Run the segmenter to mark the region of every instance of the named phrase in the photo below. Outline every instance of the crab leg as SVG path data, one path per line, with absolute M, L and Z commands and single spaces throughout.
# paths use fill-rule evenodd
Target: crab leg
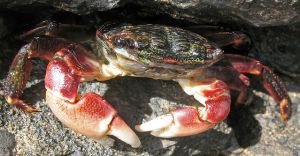
M 31 106 L 26 104 L 23 100 L 19 99 L 20 95 L 21 96 L 26 85 L 26 83 L 29 78 L 32 67 L 31 58 L 37 57 L 42 58 L 48 60 L 52 59 L 54 53 L 63 47 L 65 47 L 71 43 L 71 42 L 61 38 L 48 37 L 47 36 L 43 37 L 37 37 L 33 39 L 31 43 L 24 45 L 18 52 L 14 59 L 7 76 L 4 82 L 4 94 L 5 98 L 8 103 L 17 107 L 26 112 L 34 112 L 39 111 Z
M 196 80 L 212 79 L 215 78 L 224 82 L 229 86 L 229 88 L 237 91 L 240 92 L 235 104 L 238 106 L 240 104 L 244 104 L 248 99 L 250 82 L 249 78 L 243 74 L 242 74 L 232 67 L 220 66 L 212 66 L 202 70 L 200 74 L 199 72 L 194 78 Z M 227 73 L 225 74 L 219 74 L 221 73 Z
M 291 101 L 287 93 L 286 88 L 283 82 L 282 81 L 269 67 L 265 66 L 258 61 L 254 59 L 247 57 L 238 55 L 226 54 L 224 56 L 224 61 L 228 61 L 229 64 L 239 72 L 244 73 L 248 73 L 252 74 L 257 75 L 259 76 L 264 86 L 269 93 L 278 104 L 280 108 L 281 116 L 282 120 L 285 121 L 289 119 L 291 115 Z
M 141 144 L 138 137 L 117 113 L 117 111 L 105 100 L 100 96 L 94 93 L 87 93 L 82 96 L 78 95 L 77 90 L 80 82 L 90 80 L 92 76 L 96 78 L 102 76 L 97 70 L 93 64 L 91 64 L 89 58 L 76 52 L 79 50 L 76 46 L 62 49 L 56 53 L 53 60 L 48 65 L 45 80 L 45 86 L 47 90 L 46 95 L 46 101 L 49 106 L 57 118 L 70 128 L 82 134 L 92 138 L 98 139 L 107 135 L 112 135 L 129 144 L 133 147 L 139 147 Z
M 30 30 L 25 32 L 19 36 L 17 37 L 20 39 L 22 39 L 33 36 L 45 35 L 50 36 L 57 36 L 67 29 L 75 28 L 80 29 L 86 29 L 89 27 L 82 25 L 69 24 L 59 23 L 55 21 L 47 20 L 45 21 L 43 21 L 40 23 L 34 28 Z
M 197 134 L 212 128 L 218 123 L 224 120 L 227 116 L 230 110 L 230 105 L 231 101 L 230 96 L 230 91 L 227 85 L 222 81 L 214 79 L 199 80 L 189 79 L 179 79 L 177 80 L 182 87 L 185 92 L 189 95 L 193 95 L 195 99 L 204 105 L 204 107 L 183 107 L 173 110 L 169 113 L 158 117 L 152 120 L 137 126 L 136 125 L 136 130 L 141 132 L 150 131 L 152 135 L 160 137 L 168 138 L 172 137 L 185 136 Z
M 234 48 L 239 49 L 248 49 L 251 43 L 251 41 L 249 37 L 247 35 L 240 32 L 219 32 L 217 33 L 213 33 L 204 35 L 205 37 L 214 42 L 219 46 L 223 47 L 228 45 L 232 45 Z

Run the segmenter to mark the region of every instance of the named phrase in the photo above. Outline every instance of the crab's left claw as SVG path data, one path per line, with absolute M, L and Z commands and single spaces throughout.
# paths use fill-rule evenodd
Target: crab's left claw
M 185 80 L 178 80 L 184 91 L 190 95 L 194 95 L 195 98 L 202 103 L 205 104 L 205 107 L 194 108 L 192 107 L 184 107 L 173 110 L 169 113 L 158 117 L 152 120 L 142 124 L 135 127 L 137 131 L 143 132 L 148 131 L 152 131 L 151 134 L 155 136 L 166 138 L 183 136 L 187 136 L 201 133 L 212 128 L 217 124 L 222 121 L 226 118 L 230 110 L 230 105 L 231 101 L 230 98 L 229 89 L 225 83 L 219 80 L 214 81 L 209 83 L 205 82 Z
M 197 109 L 193 108 L 187 108 L 189 107 L 185 108 L 178 108 L 174 110 L 167 114 L 158 117 L 152 120 L 142 124 L 135 127 L 136 129 L 137 130 L 141 132 L 152 131 L 151 134 L 158 137 L 169 138 L 174 137 L 187 136 L 197 134 L 205 131 L 214 127 L 216 124 L 206 121 L 202 120 L 199 113 Z
M 80 95 L 76 92 L 81 81 L 85 81 L 87 77 L 89 80 L 93 77 L 102 76 L 98 72 L 97 68 L 92 64 L 93 60 L 80 52 L 81 48 L 74 46 L 74 47 L 62 49 L 56 53 L 53 60 L 48 65 L 45 80 L 45 86 L 47 90 L 46 97 L 46 101 L 50 108 L 57 118 L 67 126 L 77 132 L 94 139 L 99 139 L 107 135 L 112 135 L 129 144 L 133 147 L 139 147 L 141 143 L 138 137 L 134 132 L 123 120 L 117 113 L 117 111 L 105 100 L 101 96 L 94 93 L 87 93 L 80 97 Z

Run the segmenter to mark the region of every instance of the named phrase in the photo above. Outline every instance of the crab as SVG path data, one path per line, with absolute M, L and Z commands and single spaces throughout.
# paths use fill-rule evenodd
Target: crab
M 40 58 L 49 60 L 45 75 L 46 102 L 56 117 L 68 127 L 77 132 L 92 138 L 98 139 L 111 134 L 135 148 L 141 146 L 141 142 L 136 134 L 118 114 L 116 109 L 107 101 L 100 96 L 92 92 L 81 95 L 77 93 L 78 87 L 81 82 L 96 80 L 103 81 L 122 76 L 144 77 L 156 79 L 177 81 L 185 93 L 195 98 L 201 104 L 193 106 L 180 107 L 146 122 L 136 126 L 135 129 L 140 132 L 150 132 L 154 136 L 166 138 L 194 135 L 207 131 L 226 119 L 230 111 L 231 104 L 230 89 L 240 92 L 234 104 L 239 105 L 246 102 L 249 91 L 249 79 L 245 74 L 251 74 L 259 76 L 265 88 L 279 105 L 282 120 L 287 121 L 291 115 L 291 102 L 285 86 L 278 76 L 268 67 L 256 60 L 245 56 L 233 54 L 225 54 L 221 47 L 231 45 L 236 48 L 249 44 L 249 39 L 245 34 L 238 32 L 223 32 L 213 33 L 204 37 L 196 33 L 176 27 L 152 24 L 137 25 L 125 24 L 116 26 L 108 25 L 101 26 L 96 32 L 96 49 L 102 54 L 98 58 L 91 53 L 89 49 L 78 43 L 53 35 L 59 24 L 52 22 L 25 33 L 25 36 L 41 32 L 47 32 L 35 38 L 29 43 L 21 47 L 14 59 L 5 81 L 4 90 L 4 95 L 7 102 L 25 112 L 37 112 L 38 110 L 20 99 L 31 71 L 31 58 Z

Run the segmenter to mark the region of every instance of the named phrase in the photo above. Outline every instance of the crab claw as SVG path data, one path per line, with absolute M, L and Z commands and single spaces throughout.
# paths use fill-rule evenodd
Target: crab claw
M 212 123 L 202 120 L 197 109 L 193 108 L 177 108 L 169 113 L 158 117 L 154 119 L 142 124 L 135 127 L 136 130 L 141 132 L 152 131 L 151 134 L 158 137 L 169 138 L 173 137 L 186 136 L 197 134 L 205 131 L 214 127 L 216 124 Z
M 112 135 L 129 144 L 133 147 L 139 147 L 141 144 L 139 138 L 129 126 L 125 123 L 121 117 L 117 115 L 117 111 L 105 100 L 100 96 L 94 93 L 87 93 L 80 97 L 77 92 L 78 87 L 84 76 L 91 76 L 94 72 L 87 60 L 78 53 L 76 55 L 69 49 L 63 49 L 56 53 L 55 59 L 51 61 L 48 65 L 45 80 L 45 86 L 47 90 L 46 95 L 46 101 L 50 108 L 57 118 L 67 126 L 77 132 L 94 139 L 99 139 L 107 135 Z M 81 64 L 76 64 L 79 60 Z
M 106 100 L 102 99 L 99 95 L 92 93 L 87 93 L 80 98 L 76 103 L 71 103 L 59 98 L 50 91 L 47 91 L 46 96 L 46 100 L 49 106 L 56 117 L 68 127 L 79 133 L 94 139 L 100 139 L 107 135 L 112 135 L 116 137 L 130 145 L 135 148 L 140 147 L 141 143 L 138 137 L 135 133 L 124 121 L 117 113 L 117 112 Z
M 198 109 L 191 107 L 184 107 L 173 110 L 169 113 L 158 117 L 154 119 L 142 124 L 135 127 L 136 130 L 142 132 L 151 131 L 152 135 L 165 138 L 177 137 L 182 136 L 188 136 L 201 133 L 207 130 L 213 128 L 217 124 L 222 121 L 226 118 L 230 110 L 230 101 L 229 90 L 225 83 L 221 81 L 216 81 L 208 85 L 197 84 L 189 80 L 180 80 L 179 82 L 182 86 L 185 91 L 189 94 L 193 94 L 197 100 L 201 99 L 205 100 L 205 107 L 199 107 Z

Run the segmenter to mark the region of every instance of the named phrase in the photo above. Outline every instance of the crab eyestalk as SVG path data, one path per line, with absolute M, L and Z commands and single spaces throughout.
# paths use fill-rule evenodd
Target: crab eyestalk
M 93 75 L 97 78 L 97 73 L 91 65 L 89 60 L 80 54 L 74 55 L 70 49 L 63 49 L 56 53 L 55 57 L 48 65 L 45 80 L 45 86 L 47 90 L 46 95 L 46 101 L 52 111 L 58 119 L 68 127 L 79 133 L 94 139 L 99 139 L 107 135 L 112 135 L 129 144 L 133 147 L 139 147 L 141 144 L 139 139 L 135 133 L 123 120 L 117 113 L 117 111 L 105 100 L 100 96 L 94 93 L 87 93 L 82 96 L 78 95 L 77 90 L 80 83 L 84 78 L 86 76 L 90 77 Z

